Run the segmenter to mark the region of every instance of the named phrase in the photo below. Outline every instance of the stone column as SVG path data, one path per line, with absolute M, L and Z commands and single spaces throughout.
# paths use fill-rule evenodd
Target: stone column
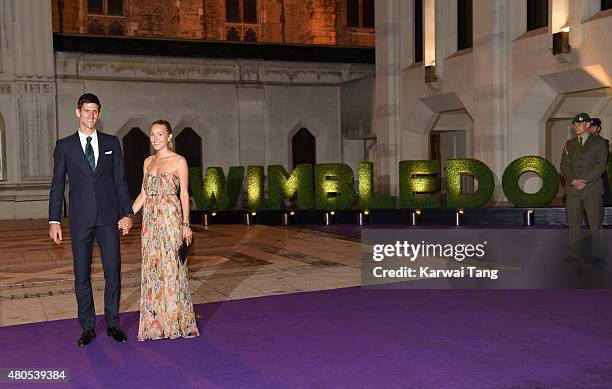
M 2 180 L 0 184 L 0 214 L 2 218 L 46 217 L 48 187 L 52 173 L 52 153 L 57 134 L 56 127 L 56 112 L 54 56 L 52 34 L 52 17 L 51 2 L 46 0 L 2 0 L 0 4 L 0 116 L 4 122 L 5 149 L 2 156 L 7 164 L 2 164 Z M 8 143 L 11 147 L 5 148 Z
M 384 193 L 399 196 L 398 185 L 398 164 L 401 153 L 400 144 L 401 135 L 400 120 L 400 81 L 401 59 L 400 12 L 401 0 L 376 1 L 376 78 L 374 107 L 373 128 L 377 136 L 377 142 L 375 154 L 375 164 L 378 189 Z
M 507 12 L 507 4 L 503 1 L 488 1 L 482 0 L 474 2 L 474 9 L 478 9 L 485 14 L 491 15 L 488 21 L 482 20 L 474 25 L 474 41 L 479 43 L 473 47 L 474 67 L 479 73 L 473 77 L 475 83 L 474 108 L 474 158 L 479 159 L 491 168 L 495 176 L 496 190 L 495 194 L 496 199 L 500 199 L 501 192 L 501 179 L 508 160 L 508 111 L 509 97 L 508 78 L 510 62 L 508 57 L 510 40 Z M 488 68 L 491 71 L 481 71 Z

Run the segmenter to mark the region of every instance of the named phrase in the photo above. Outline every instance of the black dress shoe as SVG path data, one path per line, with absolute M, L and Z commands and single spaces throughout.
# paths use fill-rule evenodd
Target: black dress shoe
M 84 330 L 82 334 L 78 340 L 78 346 L 83 347 L 90 343 L 95 337 L 96 335 L 94 330 Z
M 112 336 L 112 338 L 116 341 L 121 343 L 126 342 L 127 342 L 127 338 L 126 336 L 119 327 L 111 327 L 107 328 L 107 336 Z

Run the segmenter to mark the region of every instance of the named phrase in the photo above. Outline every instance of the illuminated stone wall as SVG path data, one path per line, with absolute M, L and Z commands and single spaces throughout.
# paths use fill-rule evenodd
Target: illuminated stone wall
M 366 46 L 373 47 L 375 43 L 375 34 L 373 29 L 350 28 L 346 27 L 346 0 L 259 0 L 257 6 L 257 41 L 267 42 L 353 46 Z M 117 19 L 125 26 L 125 36 L 185 39 L 226 40 L 226 31 L 229 27 L 225 19 L 225 0 L 125 0 L 124 16 Z M 86 0 L 64 0 L 63 29 L 65 33 L 87 33 L 89 24 L 95 16 L 87 14 Z M 52 5 L 53 21 L 53 32 L 59 32 L 59 21 L 58 0 L 50 0 Z M 283 6 L 285 19 L 284 27 L 282 22 Z M 105 16 L 97 17 L 104 23 Z

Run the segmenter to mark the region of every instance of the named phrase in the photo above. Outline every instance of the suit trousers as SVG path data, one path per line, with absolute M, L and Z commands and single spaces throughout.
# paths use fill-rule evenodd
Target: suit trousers
M 103 225 L 98 218 L 96 225 L 92 227 L 71 228 L 71 235 L 75 281 L 75 287 L 78 309 L 78 319 L 83 330 L 95 329 L 95 309 L 91 281 L 91 269 L 94 238 L 98 243 L 101 254 L 105 280 L 104 297 L 104 316 L 108 327 L 119 326 L 120 278 L 120 237 L 117 225 Z
M 569 255 L 578 258 L 583 257 L 585 253 L 581 231 L 581 227 L 584 215 L 586 215 L 589 230 L 591 239 L 591 256 L 597 258 L 603 258 L 603 231 L 602 227 L 603 219 L 603 198 L 601 194 L 586 194 L 577 196 L 566 196 L 566 204 L 567 218 L 569 230 Z

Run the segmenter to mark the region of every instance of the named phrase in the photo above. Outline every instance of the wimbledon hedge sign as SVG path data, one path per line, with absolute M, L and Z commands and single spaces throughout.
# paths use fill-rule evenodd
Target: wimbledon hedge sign
M 318 209 L 329 210 L 350 208 L 356 205 L 361 208 L 395 208 L 395 199 L 391 196 L 381 196 L 374 193 L 373 163 L 360 162 L 358 174 L 358 194 L 355 190 L 353 170 L 347 165 L 340 163 L 318 164 L 299 164 L 290 175 L 281 165 L 271 165 L 267 167 L 268 198 L 266 203 L 264 196 L 264 166 L 248 166 L 246 185 L 249 210 L 282 209 L 285 200 L 296 200 L 297 209 Z M 535 156 L 525 156 L 515 160 L 505 169 L 502 179 L 502 189 L 509 201 L 517 207 L 536 207 L 548 204 L 558 192 L 559 175 L 553 165 L 545 159 Z M 475 159 L 450 159 L 445 162 L 447 197 L 447 207 L 452 208 L 464 208 L 481 207 L 488 202 L 494 190 L 494 175 L 488 166 Z M 189 185 L 198 209 L 203 210 L 217 209 L 226 210 L 235 209 L 244 178 L 245 168 L 240 166 L 234 166 L 229 169 L 227 179 L 221 167 L 208 167 L 203 179 L 200 168 L 190 168 Z M 437 160 L 411 160 L 399 162 L 399 208 L 416 209 L 440 207 L 440 196 L 436 176 L 440 174 Z M 542 188 L 536 193 L 527 193 L 519 187 L 519 178 L 526 172 L 536 173 L 542 180 Z M 461 186 L 466 176 L 473 176 L 479 181 L 476 193 L 462 193 Z M 612 163 L 608 163 L 608 171 L 611 178 Z

